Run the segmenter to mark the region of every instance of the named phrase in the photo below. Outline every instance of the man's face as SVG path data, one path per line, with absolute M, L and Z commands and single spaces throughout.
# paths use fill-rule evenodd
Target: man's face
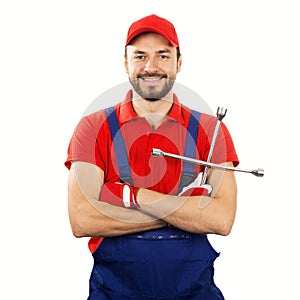
M 130 45 L 127 46 L 127 56 L 125 60 L 125 67 L 134 90 L 144 99 L 151 101 L 159 100 L 165 97 L 172 88 L 177 74 L 180 70 L 181 66 L 181 57 L 177 60 L 177 51 L 175 47 L 171 47 L 167 39 L 160 35 L 155 33 L 146 33 L 139 36 L 132 41 Z

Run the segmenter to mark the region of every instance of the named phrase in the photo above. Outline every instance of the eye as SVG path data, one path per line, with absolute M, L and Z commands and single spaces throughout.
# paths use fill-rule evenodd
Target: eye
M 161 54 L 159 57 L 160 60 L 165 60 L 169 59 L 169 56 L 165 54 Z
M 135 60 L 140 61 L 145 59 L 145 56 L 140 54 L 139 55 L 135 55 L 134 58 Z

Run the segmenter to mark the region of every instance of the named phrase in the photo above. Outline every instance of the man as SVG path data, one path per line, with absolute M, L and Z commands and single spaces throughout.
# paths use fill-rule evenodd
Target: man
M 154 158 L 151 154 L 152 148 L 160 148 L 164 151 L 182 155 L 187 155 L 203 160 L 207 159 L 210 143 L 216 122 L 215 117 L 193 111 L 180 103 L 172 89 L 177 74 L 181 68 L 182 60 L 177 34 L 172 23 L 155 15 L 151 15 L 134 22 L 129 29 L 125 47 L 125 68 L 133 89 L 128 92 L 125 100 L 114 107 L 99 111 L 82 118 L 75 131 L 69 146 L 67 159 L 65 163 L 70 170 L 69 185 L 69 214 L 72 231 L 76 237 L 91 237 L 89 246 L 94 258 L 94 266 L 91 274 L 89 299 L 190 299 L 224 299 L 213 278 L 214 272 L 213 264 L 218 255 L 207 240 L 207 234 L 229 235 L 235 218 L 237 189 L 233 172 L 214 169 L 209 171 L 208 182 L 212 188 L 212 192 L 196 184 L 204 167 L 185 164 L 178 160 L 170 158 Z M 230 135 L 223 122 L 212 157 L 212 162 L 235 166 L 239 163 Z

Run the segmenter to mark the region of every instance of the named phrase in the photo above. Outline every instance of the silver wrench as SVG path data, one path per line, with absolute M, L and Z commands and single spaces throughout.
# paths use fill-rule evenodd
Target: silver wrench
M 209 163 L 211 162 L 211 158 L 213 153 L 216 142 L 222 119 L 225 117 L 227 110 L 222 107 L 218 107 L 217 112 L 217 119 L 218 119 L 216 124 L 212 139 L 208 156 L 207 161 Z M 207 165 L 204 170 L 201 182 L 201 185 L 203 185 L 206 183 L 207 175 L 209 167 Z
M 191 158 L 174 154 L 170 153 L 164 152 L 161 150 L 153 147 L 152 152 L 152 156 L 156 158 L 166 156 L 164 157 L 169 157 L 177 159 L 191 163 L 202 165 L 209 167 L 227 170 L 234 171 L 242 172 L 246 173 L 250 173 L 258 177 L 263 177 L 264 175 L 264 169 L 260 168 L 252 170 L 253 169 L 245 169 L 234 167 L 217 164 L 204 161 Z

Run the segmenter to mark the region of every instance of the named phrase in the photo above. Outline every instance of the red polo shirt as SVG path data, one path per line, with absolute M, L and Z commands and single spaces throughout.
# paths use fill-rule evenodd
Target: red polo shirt
M 182 172 L 183 163 L 179 160 L 167 157 L 155 158 L 151 156 L 152 148 L 158 148 L 166 152 L 184 155 L 186 135 L 191 110 L 180 103 L 175 94 L 171 110 L 159 127 L 154 130 L 145 118 L 137 115 L 133 109 L 131 100 L 132 92 L 128 91 L 124 102 L 117 104 L 115 110 L 126 147 L 134 186 L 146 188 L 168 194 L 177 194 Z M 101 168 L 104 172 L 104 181 L 120 182 L 114 148 L 105 112 L 101 110 L 82 118 L 75 130 L 68 148 L 68 155 L 65 165 L 70 168 L 72 161 L 82 161 L 94 164 Z M 215 163 L 233 162 L 234 166 L 238 166 L 238 159 L 231 136 L 223 122 L 222 121 L 211 161 Z M 217 119 L 216 117 L 201 113 L 196 146 L 196 158 L 206 161 Z M 196 164 L 194 168 L 195 176 L 204 168 Z

